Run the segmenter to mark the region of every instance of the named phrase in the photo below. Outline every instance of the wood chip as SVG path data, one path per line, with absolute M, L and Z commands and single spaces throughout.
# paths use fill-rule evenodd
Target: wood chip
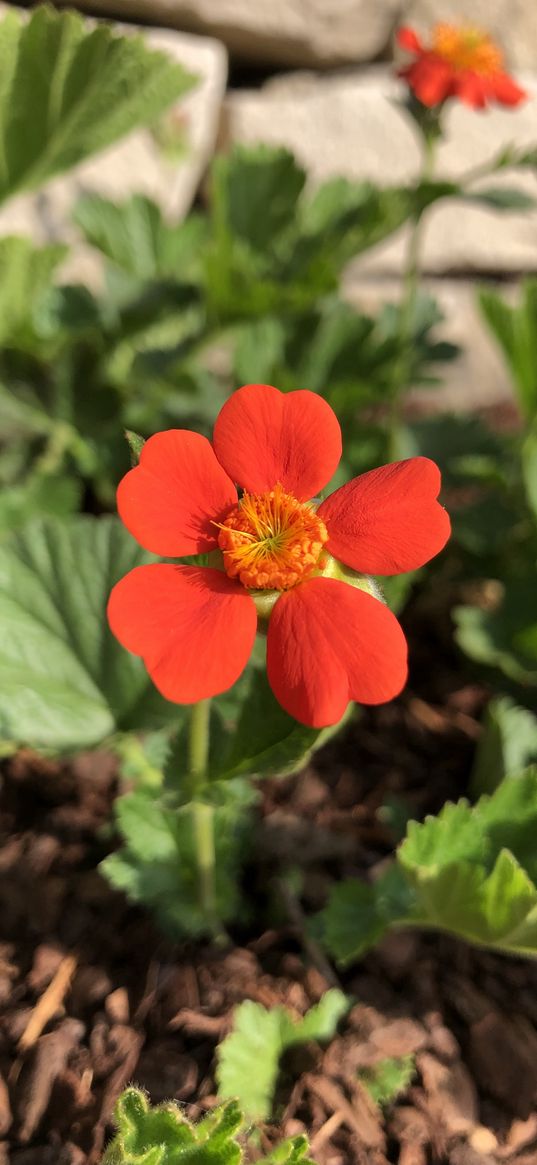
M 36 1043 L 47 1024 L 56 1014 L 61 1005 L 68 991 L 77 963 L 77 958 L 73 955 L 67 955 L 62 960 L 52 980 L 33 1010 L 27 1025 L 18 1042 L 18 1054 L 24 1054 Z

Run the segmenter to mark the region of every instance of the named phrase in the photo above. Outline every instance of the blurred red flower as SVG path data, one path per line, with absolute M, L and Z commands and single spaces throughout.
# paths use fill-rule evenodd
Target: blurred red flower
M 425 46 L 415 31 L 408 27 L 398 29 L 397 38 L 400 47 L 415 57 L 414 61 L 400 71 L 418 100 L 427 107 L 434 107 L 453 97 L 474 108 L 484 108 L 492 102 L 508 106 L 517 106 L 528 96 L 505 71 L 502 51 L 487 34 L 470 25 L 455 26 L 441 22 L 434 27 L 430 46 Z
M 269 385 L 249 385 L 237 390 L 221 408 L 211 442 L 193 431 L 173 430 L 155 434 L 144 445 L 138 466 L 125 475 L 118 489 L 118 511 L 129 532 L 149 551 L 169 558 L 215 551 L 216 566 L 153 564 L 136 567 L 113 588 L 108 609 L 110 627 L 123 646 L 142 658 L 157 688 L 172 702 L 193 703 L 226 690 L 239 678 L 251 654 L 260 613 L 269 616 L 267 636 L 267 675 L 274 694 L 283 707 L 300 722 L 317 728 L 338 722 L 351 699 L 368 705 L 388 701 L 400 692 L 407 678 L 406 641 L 394 613 L 352 573 L 390 575 L 417 569 L 440 551 L 451 533 L 448 515 L 437 501 L 441 476 L 434 462 L 419 456 L 367 472 L 335 491 L 318 506 L 310 501 L 332 477 L 341 457 L 341 432 L 335 413 L 321 397 L 307 390 L 284 394 Z

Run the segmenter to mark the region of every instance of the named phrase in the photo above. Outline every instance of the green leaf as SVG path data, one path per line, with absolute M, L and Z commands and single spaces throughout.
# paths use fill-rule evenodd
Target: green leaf
M 65 750 L 97 744 L 119 728 L 143 727 L 144 722 L 157 726 L 177 711 L 154 691 L 141 661 L 129 655 L 113 637 L 106 622 L 106 606 L 112 585 L 133 567 L 150 560 L 116 520 L 81 517 L 63 523 L 52 519 L 37 521 L 3 543 L 0 565 L 0 736 L 27 745 Z
M 73 478 L 58 475 L 45 476 L 35 473 L 22 484 L 11 486 L 0 493 L 0 534 L 18 529 L 34 518 L 45 516 L 68 516 L 77 510 L 81 499 L 81 484 Z
M 33 331 L 32 315 L 45 291 L 49 289 L 55 271 L 67 252 L 67 248 L 59 245 L 53 245 L 37 248 L 25 237 L 7 236 L 0 239 L 0 345 L 11 343 L 24 343 L 29 333 Z
M 180 1105 L 172 1101 L 152 1108 L 144 1093 L 131 1086 L 123 1092 L 116 1103 L 114 1117 L 117 1133 L 105 1152 L 101 1165 L 239 1165 L 243 1160 L 243 1137 L 240 1132 L 244 1119 L 238 1103 L 233 1099 L 214 1109 L 195 1125 L 189 1121 Z M 308 1146 L 306 1137 L 298 1136 L 281 1143 L 268 1156 L 257 1159 L 261 1165 L 314 1165 L 306 1157 Z
M 493 698 L 488 705 L 483 724 L 483 731 L 478 743 L 471 778 L 471 790 L 476 795 L 493 792 L 505 777 L 521 771 L 531 762 L 537 761 L 537 717 L 525 708 L 519 706 L 508 696 Z
M 470 191 L 464 193 L 464 201 L 474 203 L 485 206 L 498 211 L 520 211 L 534 209 L 537 204 L 536 199 L 522 191 L 515 188 L 499 187 L 492 187 L 474 192 Z
M 239 1165 L 243 1155 L 236 1138 L 242 1122 L 242 1115 L 236 1101 L 231 1101 L 215 1110 L 196 1125 L 190 1123 L 179 1105 L 171 1102 L 152 1108 L 143 1093 L 136 1088 L 128 1088 L 117 1101 L 114 1113 L 117 1133 L 105 1153 L 102 1165 L 195 1165 Z
M 254 1120 L 267 1120 L 271 1117 L 281 1055 L 292 1045 L 311 1040 L 324 1042 L 333 1038 L 340 1020 L 349 1008 L 349 1002 L 339 990 L 333 989 L 326 993 L 322 1000 L 308 1012 L 302 1020 L 294 1021 L 284 1007 L 276 1007 L 269 1010 L 252 1001 L 246 1001 L 235 1009 L 233 1030 L 219 1046 L 217 1076 L 219 1096 L 225 1099 L 236 1096 L 247 1117 Z
M 514 954 L 537 957 L 537 857 L 535 847 L 537 827 L 537 767 L 519 776 L 504 779 L 490 798 L 484 795 L 472 809 L 466 801 L 446 805 L 439 815 L 408 826 L 407 836 L 397 851 L 396 861 L 378 882 L 368 887 L 354 880 L 336 887 L 320 920 L 325 943 L 337 959 L 345 963 L 361 955 L 391 927 L 408 925 L 447 931 L 470 942 Z
M 521 451 L 523 480 L 526 492 L 527 501 L 537 523 L 537 427 L 534 425 L 532 429 L 528 432 L 523 442 Z
M 256 147 L 236 147 L 232 153 L 218 157 L 213 164 L 211 179 L 212 211 L 217 229 L 225 229 L 234 238 L 246 243 L 255 250 L 270 249 L 279 234 L 294 223 L 298 200 L 305 183 L 306 174 L 288 150 L 261 145 Z
M 382 1107 L 389 1105 L 406 1091 L 415 1074 L 415 1058 L 412 1054 L 400 1057 L 388 1057 L 379 1061 L 369 1069 L 360 1072 L 360 1078 L 375 1103 Z
M 39 6 L 26 22 L 19 13 L 10 12 L 0 25 L 0 201 L 25 188 L 35 188 L 57 173 L 71 168 L 84 159 L 108 146 L 133 129 L 150 124 L 168 105 L 191 87 L 192 78 L 167 55 L 149 50 L 142 37 L 118 36 L 105 24 L 92 28 L 76 13 L 58 13 L 52 8 Z
M 455 608 L 453 613 L 456 626 L 456 640 L 469 657 L 478 662 L 499 669 L 512 680 L 526 687 L 537 683 L 537 615 L 535 609 L 535 568 L 532 564 L 527 577 L 506 578 L 504 584 L 504 594 L 498 606 L 492 611 L 468 606 Z
M 214 779 L 225 780 L 242 775 L 257 776 L 286 775 L 304 766 L 313 752 L 324 744 L 338 730 L 340 724 L 320 730 L 312 729 L 298 723 L 283 710 L 272 693 L 264 669 L 257 669 L 252 672 L 250 684 L 241 707 L 237 724 L 212 773 Z
M 195 276 L 199 268 L 200 253 L 207 240 L 207 224 L 205 218 L 191 213 L 183 223 L 171 226 L 164 220 L 161 209 L 156 203 L 142 195 L 133 195 L 128 201 L 118 204 L 96 194 L 88 194 L 79 199 L 74 212 L 74 220 L 82 231 L 88 243 L 100 250 L 111 262 L 136 279 L 147 280 L 173 276 L 182 283 Z
M 125 435 L 129 448 L 131 456 L 131 463 L 133 467 L 138 464 L 143 447 L 145 443 L 145 439 L 137 433 L 132 430 L 125 430 Z
M 519 306 L 511 306 L 499 295 L 489 290 L 481 290 L 478 302 L 485 320 L 501 349 L 517 391 L 520 406 L 525 415 L 530 418 L 537 416 L 537 280 L 533 278 L 522 281 Z
M 147 787 L 119 798 L 115 806 L 117 825 L 124 846 L 104 860 L 100 868 L 112 885 L 152 911 L 163 929 L 173 937 L 206 934 L 208 920 L 199 905 L 198 872 L 194 822 L 196 810 L 191 802 L 179 805 L 175 799 L 156 796 L 155 788 Z M 224 922 L 236 919 L 240 915 L 241 900 L 239 876 L 248 851 L 252 804 L 257 796 L 248 783 L 235 781 L 212 789 L 212 810 L 215 844 L 217 917 Z

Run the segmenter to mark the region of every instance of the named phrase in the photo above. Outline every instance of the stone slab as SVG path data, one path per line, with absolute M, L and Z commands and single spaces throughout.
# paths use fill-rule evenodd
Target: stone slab
M 325 78 L 308 73 L 296 73 L 274 79 L 258 90 L 231 91 L 226 99 L 225 120 L 228 142 L 283 144 L 292 150 L 307 169 L 312 185 L 339 174 L 354 179 L 368 179 L 385 186 L 410 181 L 417 175 L 421 160 L 416 130 L 400 106 L 406 90 L 387 69 L 374 68 Z M 501 213 L 461 203 L 437 205 L 429 212 L 424 232 L 425 268 L 431 272 L 519 272 L 537 269 L 537 213 Z M 537 145 L 537 77 L 522 75 L 521 80 L 531 94 L 529 102 L 515 110 L 495 109 L 482 113 L 454 104 L 448 113 L 446 139 L 439 151 L 437 176 L 458 179 L 511 143 L 523 149 Z M 399 271 L 404 254 L 405 230 L 359 260 L 364 271 L 388 274 Z M 513 185 L 537 197 L 537 174 L 518 171 L 495 176 L 487 185 Z
M 483 321 L 477 305 L 477 285 L 467 280 L 429 279 L 424 281 L 424 288 L 437 300 L 444 318 L 435 331 L 437 338 L 459 345 L 461 353 L 453 362 L 439 365 L 438 373 L 442 383 L 433 388 L 413 389 L 407 399 L 435 412 L 471 412 L 514 400 L 510 378 L 499 349 Z M 398 302 L 401 292 L 401 281 L 393 279 L 369 279 L 349 273 L 345 279 L 342 294 L 348 302 L 366 312 L 375 313 L 385 302 Z M 499 289 L 502 295 L 515 302 L 517 296 L 516 283 L 503 283 Z
M 246 60 L 293 67 L 312 66 L 319 68 L 375 59 L 387 50 L 400 9 L 400 0 L 75 0 L 75 5 L 95 13 L 201 33 L 219 38 L 234 55 Z M 56 0 L 56 4 L 73 6 L 72 0 Z

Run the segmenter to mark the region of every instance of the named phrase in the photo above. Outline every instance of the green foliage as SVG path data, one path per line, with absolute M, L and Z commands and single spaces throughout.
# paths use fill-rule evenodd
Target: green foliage
M 499 670 L 510 680 L 518 684 L 524 689 L 535 686 L 537 682 L 537 613 L 535 607 L 535 576 L 534 567 L 529 568 L 521 577 L 511 577 L 506 573 L 501 587 L 502 595 L 492 610 L 478 607 L 464 606 L 454 609 L 457 641 L 468 656 L 477 662 Z
M 333 989 L 326 993 L 318 1004 L 311 1008 L 302 1020 L 294 1021 L 284 1007 L 276 1007 L 268 1010 L 253 1001 L 246 1001 L 235 1009 L 233 1030 L 219 1046 L 217 1076 L 219 1096 L 223 1098 L 237 1097 L 246 1116 L 253 1120 L 267 1120 L 271 1117 L 281 1057 L 286 1050 L 296 1044 L 311 1041 L 325 1042 L 333 1038 L 340 1020 L 349 1008 L 349 1002 L 339 990 Z
M 277 702 L 270 688 L 264 669 L 259 668 L 252 671 L 249 685 L 240 704 L 238 719 L 228 734 L 222 737 L 210 775 L 217 780 L 234 778 L 243 775 L 257 776 L 286 775 L 304 766 L 316 749 L 320 747 L 339 729 L 339 724 L 323 730 L 312 729 L 298 723 L 287 714 Z
M 136 194 L 123 204 L 117 204 L 96 194 L 88 194 L 79 200 L 73 217 L 89 243 L 100 251 L 112 263 L 127 274 L 139 280 L 170 278 L 186 281 L 194 276 L 199 269 L 199 256 L 207 240 L 207 224 L 203 216 L 193 213 L 181 224 L 170 225 L 164 220 L 160 208 L 149 198 Z
M 154 1107 L 150 1106 L 143 1092 L 131 1086 L 123 1092 L 116 1103 L 114 1115 L 117 1131 L 102 1160 L 102 1165 L 194 1165 L 240 1165 L 243 1160 L 243 1145 L 240 1138 L 243 1115 L 237 1102 L 233 1099 L 213 1110 L 196 1124 L 190 1122 L 179 1105 L 171 1102 Z M 314 1165 L 306 1159 L 308 1147 L 306 1137 L 298 1136 L 284 1142 L 260 1161 L 260 1165 Z
M 181 804 L 181 781 L 186 784 L 186 776 L 178 772 L 178 797 L 166 796 L 151 784 L 118 798 L 115 808 L 116 822 L 123 846 L 103 861 L 100 868 L 110 883 L 134 901 L 141 903 L 151 910 L 164 931 L 174 937 L 206 934 L 212 930 L 200 902 L 195 825 L 196 806 L 190 801 Z M 248 844 L 251 827 L 251 808 L 257 796 L 246 781 L 231 781 L 224 785 L 215 785 L 205 794 L 204 803 L 212 809 L 216 864 L 215 911 L 220 922 L 236 920 L 241 914 L 239 875 L 248 854 Z
M 128 535 L 118 520 L 80 517 L 64 522 L 52 519 L 36 521 L 4 542 L 0 559 L 0 666 L 2 677 L 0 700 L 0 737 L 27 745 L 63 750 L 97 744 L 118 729 L 164 723 L 175 710 L 154 691 L 141 662 L 123 650 L 109 631 L 106 620 L 106 607 L 111 586 L 134 566 L 151 560 Z
M 49 287 L 53 274 L 68 251 L 66 247 L 55 245 L 37 248 L 28 240 L 22 237 L 10 236 L 0 238 L 0 345 L 12 344 L 25 346 L 29 338 L 28 334 L 31 314 L 44 292 Z
M 415 1073 L 415 1058 L 412 1054 L 400 1057 L 388 1057 L 377 1062 L 374 1066 L 360 1073 L 360 1078 L 375 1103 L 382 1107 L 388 1106 L 406 1091 Z
M 537 280 L 531 278 L 523 281 L 518 306 L 510 306 L 502 296 L 493 291 L 482 289 L 479 298 L 479 304 L 484 318 L 493 336 L 500 347 L 512 377 L 513 384 L 517 392 L 520 407 L 527 419 L 531 420 L 537 416 Z
M 517 776 L 505 778 L 490 797 L 484 795 L 473 808 L 465 801 L 446 805 L 437 817 L 429 817 L 421 824 L 409 822 L 406 838 L 397 850 L 395 864 L 373 885 L 351 880 L 336 887 L 321 918 L 326 946 L 340 962 L 351 962 L 377 941 L 389 927 L 411 925 L 448 931 L 473 943 L 521 955 L 537 956 L 537 865 L 534 840 L 537 823 L 537 767 Z
M 493 792 L 498 786 L 506 775 L 520 772 L 533 762 L 537 762 L 537 718 L 530 711 L 515 704 L 511 698 L 505 696 L 493 698 L 490 702 L 485 715 L 482 735 L 479 740 L 472 773 L 471 786 L 474 795 Z
M 52 8 L 40 6 L 26 22 L 19 13 L 10 12 L 0 24 L 0 138 L 2 145 L 0 168 L 0 202 L 22 189 L 35 188 L 59 172 L 69 169 L 84 159 L 108 146 L 134 128 L 149 124 L 174 100 L 191 87 L 193 79 L 166 55 L 149 50 L 141 37 L 118 36 L 105 24 L 92 29 L 75 13 L 58 13 Z

